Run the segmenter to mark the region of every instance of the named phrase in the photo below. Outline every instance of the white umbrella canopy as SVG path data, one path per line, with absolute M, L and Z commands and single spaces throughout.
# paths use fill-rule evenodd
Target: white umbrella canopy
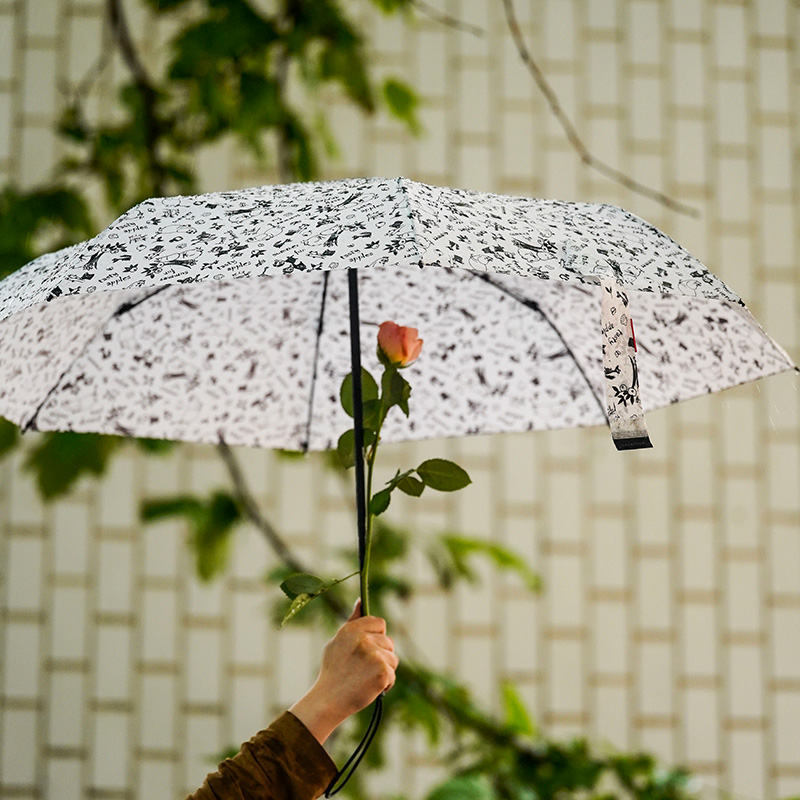
M 387 319 L 418 328 L 426 344 L 415 366 L 412 416 L 387 419 L 381 438 L 388 441 L 605 424 L 614 409 L 613 375 L 601 344 L 603 286 L 624 290 L 626 307 L 635 320 L 640 396 L 645 411 L 793 368 L 792 360 L 759 326 L 737 295 L 674 241 L 644 221 L 614 206 L 518 198 L 428 186 L 400 178 L 295 184 L 185 197 L 157 198 L 140 203 L 91 240 L 37 259 L 0 282 L 0 413 L 26 429 L 87 431 L 183 440 L 305 450 L 329 449 L 352 423 L 338 404 L 339 386 L 350 369 L 347 268 L 358 267 L 363 334 Z M 363 356 L 366 369 L 379 369 L 373 346 Z

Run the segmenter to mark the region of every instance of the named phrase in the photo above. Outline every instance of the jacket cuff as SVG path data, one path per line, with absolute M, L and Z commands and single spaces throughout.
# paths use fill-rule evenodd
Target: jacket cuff
M 338 772 L 336 765 L 324 747 L 301 721 L 291 712 L 287 710 L 270 724 L 269 729 L 280 733 L 282 741 L 286 743 L 288 751 L 296 753 L 302 766 L 305 788 L 315 792 L 312 796 L 315 798 L 322 794 Z

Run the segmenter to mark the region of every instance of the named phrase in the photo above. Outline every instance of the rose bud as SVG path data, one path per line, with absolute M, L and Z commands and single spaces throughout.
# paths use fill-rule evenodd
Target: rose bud
M 418 357 L 424 340 L 417 338 L 418 330 L 414 328 L 400 326 L 393 322 L 387 321 L 380 325 L 378 335 L 378 346 L 390 363 L 398 367 L 408 366 Z

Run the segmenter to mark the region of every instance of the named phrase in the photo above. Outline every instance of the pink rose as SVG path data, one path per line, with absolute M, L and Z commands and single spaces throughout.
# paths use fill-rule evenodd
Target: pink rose
M 378 335 L 378 346 L 390 362 L 396 366 L 401 367 L 407 366 L 418 357 L 424 341 L 418 338 L 418 329 L 400 326 L 388 320 L 380 325 Z

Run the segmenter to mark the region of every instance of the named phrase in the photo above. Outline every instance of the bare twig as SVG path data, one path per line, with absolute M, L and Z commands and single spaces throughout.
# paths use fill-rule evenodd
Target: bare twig
M 545 98 L 553 114 L 561 126 L 569 142 L 576 151 L 585 165 L 592 168 L 636 193 L 650 198 L 679 213 L 694 217 L 699 216 L 699 211 L 639 182 L 617 169 L 598 159 L 590 153 L 578 134 L 576 128 L 561 106 L 555 93 L 527 47 L 515 13 L 513 0 L 503 0 L 507 23 L 519 55 Z
M 473 24 L 465 22 L 438 10 L 423 0 L 410 0 L 410 5 L 416 9 L 419 13 L 438 23 L 462 32 L 468 33 L 477 37 L 484 37 L 486 34 L 485 30 Z
M 291 150 L 288 132 L 285 126 L 280 126 L 277 132 L 277 159 L 278 177 L 282 183 L 289 183 L 293 177 Z M 286 49 L 282 47 L 277 53 L 275 65 L 275 76 L 279 97 L 283 97 L 287 87 L 289 63 L 289 58 Z
M 156 112 L 157 92 L 155 84 L 145 68 L 133 43 L 123 9 L 121 0 L 107 0 L 107 8 L 111 29 L 126 65 L 132 74 L 137 88 L 141 95 L 145 127 L 145 143 L 149 156 L 153 178 L 153 193 L 160 196 L 164 194 L 163 182 L 164 172 L 158 159 L 157 151 L 160 127 Z
M 74 88 L 70 89 L 68 80 L 60 75 L 57 81 L 57 87 L 61 94 L 71 98 L 71 104 L 76 105 L 81 98 L 89 94 L 95 82 L 110 64 L 114 54 L 114 50 L 107 38 L 104 19 L 103 42 L 101 54 L 94 64 L 89 68 Z
M 228 444 L 220 437 L 217 448 L 227 468 L 234 485 L 235 494 L 250 521 L 260 530 L 280 559 L 292 569 L 298 572 L 309 572 L 291 552 L 286 544 L 271 524 L 262 515 L 255 500 L 246 483 L 239 463 Z
M 107 0 L 107 8 L 112 31 L 119 47 L 126 65 L 131 71 L 138 86 L 145 91 L 151 93 L 155 92 L 154 82 L 147 72 L 136 50 L 132 40 L 122 5 L 122 0 Z

